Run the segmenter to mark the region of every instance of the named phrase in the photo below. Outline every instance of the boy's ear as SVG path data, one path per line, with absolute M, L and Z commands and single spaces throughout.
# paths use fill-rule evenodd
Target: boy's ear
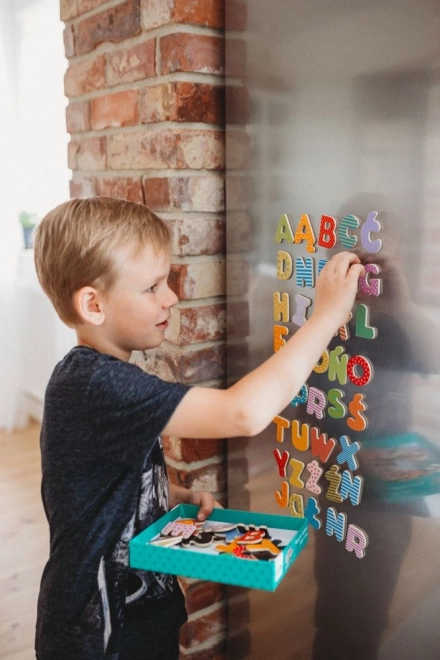
M 105 318 L 100 292 L 96 288 L 89 286 L 85 286 L 74 293 L 74 306 L 82 321 L 97 326 L 101 325 L 104 322 Z

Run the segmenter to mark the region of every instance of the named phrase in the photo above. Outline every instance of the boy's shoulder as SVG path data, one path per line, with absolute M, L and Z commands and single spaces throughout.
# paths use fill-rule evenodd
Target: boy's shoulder
M 75 383 L 94 385 L 104 389 L 113 388 L 119 384 L 124 387 L 124 381 L 129 381 L 133 384 L 142 381 L 149 381 L 152 377 L 133 363 L 125 362 L 111 355 L 99 352 L 92 348 L 84 346 L 76 346 L 67 353 L 55 367 L 48 386 L 56 387 L 62 384 Z
M 97 401 L 101 403 L 105 399 L 108 404 L 117 403 L 121 405 L 150 400 L 153 396 L 157 403 L 167 399 L 179 401 L 189 388 L 187 385 L 165 381 L 155 375 L 149 374 L 136 364 L 124 361 L 111 355 L 99 352 L 92 348 L 84 346 L 78 346 L 71 349 L 67 355 L 58 363 L 54 370 L 48 386 L 48 392 L 56 392 L 60 390 L 74 392 L 79 391 L 90 398 L 90 402 Z
M 83 346 L 75 346 L 58 362 L 53 370 L 48 386 L 58 383 L 82 380 L 85 378 L 90 379 L 99 369 L 112 369 L 112 366 L 119 361 L 115 358 L 109 355 L 103 354 L 91 348 Z

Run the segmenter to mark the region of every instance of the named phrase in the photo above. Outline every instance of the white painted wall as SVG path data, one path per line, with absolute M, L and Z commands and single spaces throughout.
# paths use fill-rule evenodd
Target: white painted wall
M 23 424 L 27 422 L 29 415 L 41 422 L 45 388 L 55 365 L 75 344 L 75 332 L 63 324 L 56 314 L 49 300 L 42 290 L 38 282 L 35 270 L 32 250 L 23 250 L 19 255 L 17 264 L 18 322 L 21 370 L 18 424 Z
M 47 299 L 39 287 L 34 268 L 32 250 L 24 250 L 17 218 L 21 209 L 42 216 L 58 204 L 69 198 L 70 173 L 67 167 L 67 136 L 65 124 L 64 74 L 67 66 L 63 42 L 63 24 L 59 18 L 59 0 L 0 0 L 0 152 L 0 416 L 0 429 L 25 425 L 30 414 L 40 419 L 45 387 L 54 365 L 74 343 L 73 333 L 60 322 Z

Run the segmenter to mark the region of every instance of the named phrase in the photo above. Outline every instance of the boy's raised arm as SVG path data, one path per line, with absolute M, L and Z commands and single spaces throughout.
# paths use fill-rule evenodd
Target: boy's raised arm
M 262 364 L 226 390 L 195 387 L 186 394 L 163 431 L 167 435 L 196 438 L 217 438 L 256 435 L 267 427 L 271 420 L 287 406 L 304 384 L 337 330 L 347 319 L 355 299 L 359 278 L 364 269 L 355 253 L 341 252 L 334 256 L 326 265 L 317 280 L 314 311 L 310 319 L 287 341 L 285 345 Z

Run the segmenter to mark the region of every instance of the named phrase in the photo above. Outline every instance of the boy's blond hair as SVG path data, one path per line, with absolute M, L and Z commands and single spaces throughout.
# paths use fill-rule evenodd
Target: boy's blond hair
M 34 255 L 37 274 L 41 285 L 62 321 L 71 326 L 81 322 L 73 303 L 73 294 L 84 286 L 95 286 L 105 291 L 111 287 L 117 275 L 114 256 L 116 249 L 133 247 L 133 254 L 149 243 L 158 252 L 170 247 L 170 234 L 167 225 L 142 204 L 102 196 L 82 199 L 75 198 L 61 204 L 48 213 L 36 228 L 34 240 Z

